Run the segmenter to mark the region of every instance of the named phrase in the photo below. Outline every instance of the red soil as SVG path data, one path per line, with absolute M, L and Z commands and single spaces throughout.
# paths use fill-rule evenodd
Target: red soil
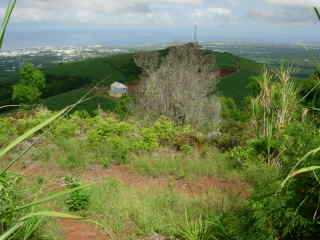
M 170 185 L 174 187 L 177 191 L 191 195 L 198 195 L 209 192 L 211 188 L 220 190 L 244 197 L 248 197 L 249 193 L 245 190 L 249 188 L 246 184 L 239 181 L 227 181 L 221 180 L 217 178 L 211 177 L 204 177 L 200 178 L 195 181 L 177 180 L 173 178 L 171 179 L 167 177 L 157 177 L 143 176 L 138 174 L 126 166 L 113 166 L 109 169 L 105 169 L 101 167 L 96 165 L 91 168 L 91 171 L 84 172 L 83 179 L 90 181 L 95 181 L 109 177 L 116 179 L 127 185 L 137 188 L 152 188 L 156 189 L 157 187 L 164 188 Z
M 107 235 L 101 231 L 96 227 L 88 223 L 83 222 L 79 221 L 67 220 L 59 220 L 59 224 L 63 234 L 65 236 L 65 240 L 107 240 L 109 239 Z
M 230 75 L 236 72 L 237 70 L 233 68 L 223 68 L 221 69 L 220 69 L 214 72 L 215 76 L 222 78 Z
M 89 170 L 78 172 L 76 175 L 84 181 L 93 182 L 91 181 L 99 182 L 109 177 L 117 180 L 129 186 L 141 189 L 158 189 L 164 188 L 170 185 L 177 191 L 192 196 L 196 196 L 210 192 L 210 190 L 215 189 L 233 194 L 245 198 L 249 197 L 248 188 L 246 184 L 239 181 L 226 181 L 211 177 L 203 177 L 194 181 L 178 180 L 172 177 L 157 177 L 143 176 L 126 166 L 113 166 L 109 169 L 105 169 L 97 165 L 93 165 Z M 110 239 L 107 234 L 100 230 L 92 224 L 85 222 L 69 220 L 59 220 L 58 223 L 66 240 L 106 240 Z M 50 166 L 37 163 L 31 163 L 22 169 L 15 169 L 18 171 L 29 179 L 34 179 L 40 176 L 50 179 L 51 184 L 46 187 L 51 191 L 56 191 L 63 188 L 63 177 L 69 175 L 68 171 L 62 169 L 56 166 Z

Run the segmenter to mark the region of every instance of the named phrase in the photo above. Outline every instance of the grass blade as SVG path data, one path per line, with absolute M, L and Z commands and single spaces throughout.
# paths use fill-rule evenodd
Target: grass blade
M 21 222 L 26 221 L 32 218 L 37 217 L 45 217 L 60 218 L 69 219 L 80 220 L 84 218 L 79 216 L 73 215 L 72 215 L 65 213 L 58 212 L 52 211 L 41 211 L 43 212 L 38 212 L 29 214 L 20 219 Z
M 11 228 L 6 232 L 0 236 L 0 240 L 3 240 L 10 239 L 10 238 L 19 228 L 23 227 L 26 222 L 31 219 L 35 217 L 46 217 L 61 218 L 68 219 L 79 220 L 83 219 L 82 217 L 68 214 L 59 212 L 51 211 L 45 211 L 41 212 L 38 212 L 29 214 L 21 218 L 17 224 Z
M 20 228 L 25 224 L 23 223 L 19 223 L 17 224 L 11 228 L 6 232 L 0 236 L 0 240 L 5 240 L 10 238 L 12 234 L 13 234 Z
M 291 178 L 295 177 L 304 173 L 307 173 L 312 172 L 318 170 L 320 170 L 320 166 L 313 166 L 309 167 L 303 168 L 302 169 L 295 171 L 289 175 L 287 177 L 282 183 L 281 185 L 283 189 L 284 187 L 288 182 Z
M 16 0 L 12 0 L 9 4 L 6 10 L 4 18 L 1 26 L 0 33 L 0 48 L 2 48 L 2 46 L 5 34 L 9 21 L 10 18 L 14 9 L 16 4 Z

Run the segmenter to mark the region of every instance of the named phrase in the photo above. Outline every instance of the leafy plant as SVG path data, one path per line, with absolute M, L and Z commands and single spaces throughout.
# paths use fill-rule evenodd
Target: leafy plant
M 75 212 L 88 209 L 89 203 L 89 194 L 83 190 L 81 189 L 79 190 L 73 191 L 66 200 L 65 202 L 68 207 L 69 211 Z M 72 177 L 65 177 L 64 181 L 67 187 L 67 188 L 72 189 L 79 188 L 81 185 L 80 181 Z
M 183 240 L 208 240 L 212 239 L 210 235 L 209 228 L 209 222 L 208 222 L 200 216 L 199 219 L 195 220 L 190 220 L 188 216 L 186 216 L 186 220 L 185 224 L 181 228 L 181 229 L 178 234 L 179 238 Z

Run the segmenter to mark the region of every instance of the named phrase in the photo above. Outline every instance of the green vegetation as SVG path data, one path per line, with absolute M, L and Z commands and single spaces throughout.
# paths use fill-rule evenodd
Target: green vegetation
M 252 93 L 246 92 L 243 85 L 239 89 L 240 93 L 229 95 L 225 92 L 222 101 L 222 119 L 220 123 L 206 118 L 206 126 L 163 116 L 156 118 L 133 111 L 135 101 L 130 97 L 124 97 L 116 101 L 102 95 L 93 84 L 108 84 L 115 78 L 126 77 L 125 83 L 135 80 L 139 71 L 130 55 L 120 55 L 113 58 L 112 64 L 104 59 L 96 59 L 60 66 L 54 72 L 63 79 L 72 79 L 67 84 L 50 83 L 52 89 L 68 88 L 72 93 L 63 93 L 43 102 L 60 111 L 55 112 L 43 107 L 22 110 L 2 115 L 0 119 L 0 240 L 13 239 L 37 240 L 44 239 L 54 240 L 59 234 L 48 217 L 81 220 L 85 218 L 65 213 L 40 210 L 51 208 L 68 212 L 76 212 L 90 220 L 74 226 L 73 233 L 88 231 L 96 236 L 98 230 L 91 225 L 101 226 L 101 234 L 107 239 L 153 239 L 212 240 L 319 239 L 320 201 L 320 158 L 319 115 L 315 108 L 308 109 L 317 101 L 317 84 L 312 88 L 313 79 L 300 90 L 287 67 L 274 72 L 267 70 L 253 79 L 261 70 L 258 65 L 252 70 L 252 62 L 234 58 L 230 55 L 203 51 L 210 57 L 222 58 L 217 66 L 217 70 L 234 68 L 230 76 L 247 76 L 242 81 L 251 81 Z M 21 72 L 21 81 L 14 89 L 14 96 L 25 103 L 33 103 L 41 94 L 30 94 L 25 88 L 41 90 L 45 87 L 44 75 L 30 65 L 25 65 Z M 15 4 L 14 0 L 8 8 L 0 36 L 0 44 L 8 21 Z M 96 112 L 97 95 L 106 100 L 106 112 L 101 106 Z M 93 113 L 77 108 L 83 102 Z M 109 66 L 111 77 L 105 75 L 102 66 Z M 64 222 L 56 221 L 57 225 L 68 233 Z M 170 50 L 161 50 L 160 57 L 168 55 Z M 50 190 L 59 188 L 59 192 L 47 195 Z M 80 83 L 84 85 L 80 89 L 70 84 Z M 194 71 L 195 75 L 202 72 L 200 68 Z M 95 181 L 95 185 L 82 183 Z M 232 89 L 227 83 L 225 90 Z M 30 98 L 26 94 L 37 97 Z
M 221 68 L 233 69 L 236 71 L 230 75 L 223 78 L 218 85 L 218 90 L 220 91 L 220 95 L 227 97 L 232 98 L 238 102 L 236 103 L 243 102 L 248 96 L 252 96 L 254 93 L 250 87 L 250 83 L 254 80 L 252 79 L 262 73 L 262 65 L 257 63 L 253 61 L 238 57 L 232 55 L 227 53 L 217 53 L 216 57 L 218 66 L 221 66 Z
M 46 82 L 45 78 L 42 72 L 34 67 L 33 65 L 29 63 L 30 64 L 26 64 L 21 68 L 20 73 L 20 78 L 19 82 L 15 85 L 13 87 L 13 94 L 12 99 L 17 102 L 27 104 L 31 104 L 37 102 L 40 98 L 42 94 L 43 89 L 45 88 Z
M 320 140 L 314 115 L 304 115 L 304 103 L 300 101 L 299 93 L 289 71 L 284 68 L 277 73 L 266 72 L 256 79 L 257 93 L 243 108 L 238 108 L 234 100 L 225 98 L 223 102 L 222 121 L 218 127 L 214 127 L 209 131 L 219 131 L 213 137 L 207 136 L 208 129 L 200 129 L 196 126 L 182 125 L 164 117 L 155 120 L 141 119 L 138 114 L 130 110 L 132 102 L 125 98 L 118 101 L 122 103 L 112 111 L 99 111 L 93 116 L 84 111 L 75 111 L 49 126 L 44 132 L 39 132 L 32 140 L 41 139 L 34 148 L 24 156 L 32 162 L 26 163 L 27 169 L 34 164 L 51 170 L 46 173 L 41 171 L 33 173 L 33 177 L 41 177 L 41 187 L 50 186 L 50 182 L 65 176 L 64 182 L 71 190 L 78 187 L 80 182 L 95 180 L 99 183 L 90 190 L 75 190 L 57 204 L 58 209 L 74 212 L 98 221 L 103 227 L 107 235 L 119 239 L 142 239 L 156 234 L 179 239 L 275 239 L 279 236 L 284 239 L 312 239 L 318 235 L 317 212 L 319 187 L 318 178 L 319 153 L 315 151 L 320 145 Z M 13 115 L 3 116 L 0 122 L 7 127 L 1 133 L 2 145 L 9 139 L 14 140 L 22 133 L 47 119 L 60 115 L 42 108 L 37 109 L 21 111 L 22 119 Z M 301 160 L 298 160 L 309 151 L 313 151 Z M 15 153 L 8 155 L 14 157 Z
M 123 82 L 127 84 L 134 83 L 140 79 L 141 69 L 135 63 L 134 58 L 135 54 L 131 53 L 109 56 L 109 57 L 89 59 L 77 62 L 65 63 L 50 66 L 43 69 L 46 81 L 46 87 L 39 92 L 32 88 L 18 85 L 15 95 L 32 96 L 38 97 L 40 92 L 42 93 L 42 103 L 52 110 L 58 110 L 69 105 L 84 92 L 88 90 L 91 86 L 99 83 L 99 85 L 108 86 L 115 81 Z M 255 62 L 240 58 L 228 53 L 223 53 L 208 51 L 202 51 L 211 58 L 216 61 L 217 68 L 225 70 L 227 75 L 222 77 L 216 89 L 221 95 L 234 98 L 237 102 L 242 101 L 253 92 L 247 87 L 253 77 L 257 76 L 261 70 L 261 66 Z M 114 105 L 112 100 L 106 96 L 97 95 L 85 105 L 80 108 L 91 112 L 97 109 L 98 106 L 105 110 L 113 110 Z M 11 77 L 6 75 L 6 79 L 13 79 L 10 81 L 0 81 L 0 101 L 1 105 L 10 104 L 12 96 L 12 85 L 16 83 L 17 76 L 13 72 Z M 160 56 L 164 57 L 168 54 L 168 50 L 160 50 Z
M 0 122 L 4 127 L 0 132 L 0 145 L 5 146 L 10 139 L 14 142 L 0 152 L 0 157 L 5 156 L 12 160 L 9 166 L 15 165 L 18 172 L 36 165 L 43 169 L 50 168 L 49 172 L 39 170 L 31 173 L 31 177 L 36 178 L 38 183 L 21 180 L 13 174 L 3 175 L 2 184 L 5 191 L 1 200 L 5 208 L 0 210 L 9 216 L 2 219 L 2 233 L 21 222 L 21 216 L 35 214 L 38 218 L 32 217 L 22 224 L 27 230 L 23 231 L 26 240 L 31 237 L 36 239 L 47 230 L 42 216 L 61 216 L 78 219 L 79 217 L 57 213 L 33 213 L 40 208 L 37 203 L 29 204 L 16 214 L 15 208 L 24 202 L 29 191 L 38 191 L 41 198 L 45 194 L 41 192 L 63 176 L 66 191 L 56 195 L 67 195 L 56 203 L 50 202 L 57 210 L 74 212 L 99 222 L 107 235 L 117 239 L 139 239 L 156 235 L 185 240 L 208 239 L 312 239 L 320 234 L 318 230 L 319 178 L 319 155 L 317 149 L 320 145 L 316 116 L 305 112 L 306 101 L 301 94 L 288 69 L 282 68 L 277 73 L 267 72 L 252 80 L 256 86 L 254 95 L 240 107 L 235 99 L 223 98 L 222 120 L 219 125 L 210 124 L 205 128 L 188 125 L 163 117 L 157 119 L 141 117 L 139 112 L 132 111 L 135 102 L 129 97 L 109 101 L 114 104 L 91 114 L 75 105 L 58 112 L 53 112 L 44 108 L 25 110 L 2 116 Z M 66 103 L 76 102 L 80 99 L 93 108 L 97 97 L 88 95 L 88 86 L 51 99 L 52 108 L 59 109 Z M 19 162 L 21 155 L 12 149 L 27 139 L 30 144 L 36 144 L 36 149 L 21 145 L 22 156 L 29 161 Z M 83 191 L 80 182 L 98 181 L 92 189 Z M 2 160 L 1 165 L 6 166 L 6 162 Z M 311 152 L 300 160 L 307 152 Z M 18 189 L 28 189 L 22 192 Z M 64 98 L 64 102 L 57 101 Z

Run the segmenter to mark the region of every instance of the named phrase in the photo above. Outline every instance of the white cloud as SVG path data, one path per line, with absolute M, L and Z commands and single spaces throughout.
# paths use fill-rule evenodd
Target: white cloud
M 294 6 L 305 6 L 303 7 L 318 6 L 320 3 L 320 1 L 318 0 L 266 0 L 266 2 L 273 4 L 281 5 Z
M 257 20 L 263 20 L 266 22 L 273 23 L 296 24 L 309 24 L 315 22 L 316 18 L 312 7 L 320 4 L 320 0 L 263 0 L 262 3 L 266 3 L 258 7 L 252 8 L 248 10 L 248 16 Z
M 208 7 L 210 8 L 203 9 L 199 9 L 195 11 L 194 11 L 193 15 L 197 17 L 217 17 L 215 16 L 223 17 L 227 17 L 231 16 L 232 12 L 231 9 L 226 8 L 212 7 Z
M 177 19 L 176 9 L 180 8 L 184 13 L 196 7 L 200 7 L 204 2 L 204 0 L 118 0 L 116 1 L 112 0 L 19 0 L 15 11 L 13 21 L 20 23 L 20 22 L 27 23 L 33 22 L 38 23 L 44 23 L 48 22 L 52 23 L 75 24 L 88 23 L 108 25 L 109 24 L 139 24 L 156 22 L 160 24 L 172 24 L 173 19 Z M 176 10 L 171 10 L 171 8 Z

